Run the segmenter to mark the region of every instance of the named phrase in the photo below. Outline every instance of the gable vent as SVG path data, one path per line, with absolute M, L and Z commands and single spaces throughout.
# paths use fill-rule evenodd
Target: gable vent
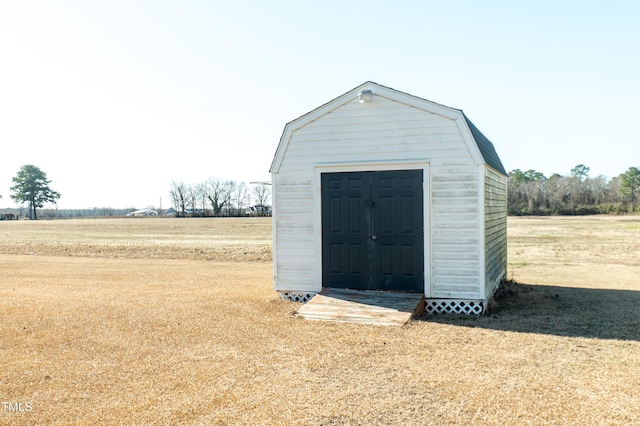
M 371 101 L 373 96 L 373 92 L 370 90 L 361 90 L 358 95 L 359 102 L 362 103 L 366 103 Z

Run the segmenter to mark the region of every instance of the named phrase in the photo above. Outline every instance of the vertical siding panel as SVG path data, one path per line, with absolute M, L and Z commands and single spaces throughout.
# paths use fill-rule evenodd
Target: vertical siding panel
M 481 237 L 479 227 L 481 213 L 479 207 L 480 187 L 478 166 L 442 166 L 432 167 L 431 199 L 432 253 L 432 291 L 430 295 L 434 298 L 477 299 L 481 298 L 483 280 L 480 272 L 481 250 Z
M 308 291 L 312 292 L 321 290 L 321 277 L 317 277 L 316 269 L 318 260 L 315 251 L 316 226 L 313 222 L 313 207 L 314 179 L 308 173 L 292 171 L 273 174 L 273 199 L 274 209 L 273 213 L 274 235 L 274 284 L 275 290 L 286 291 Z
M 506 189 L 507 181 L 506 177 L 485 166 L 484 180 L 485 230 L 485 289 L 486 297 L 490 297 L 501 280 L 506 277 L 507 265 L 507 204 Z

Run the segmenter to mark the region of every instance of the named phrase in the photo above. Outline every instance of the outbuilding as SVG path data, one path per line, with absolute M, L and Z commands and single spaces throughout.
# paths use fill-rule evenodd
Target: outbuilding
M 304 302 L 325 288 L 345 288 L 376 291 L 416 292 L 424 294 L 427 312 L 482 313 L 507 271 L 507 221 L 506 172 L 492 144 L 472 123 L 461 110 L 448 107 L 371 82 L 367 82 L 286 124 L 271 166 L 272 190 L 274 288 L 282 297 Z

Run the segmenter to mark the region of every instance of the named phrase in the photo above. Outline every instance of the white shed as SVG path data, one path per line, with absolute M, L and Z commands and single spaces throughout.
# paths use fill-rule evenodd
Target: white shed
M 270 171 L 272 175 L 274 288 L 282 297 L 304 302 L 324 288 L 343 288 L 423 293 L 427 312 L 481 313 L 507 271 L 507 229 L 506 172 L 492 144 L 469 120 L 463 112 L 371 82 L 367 82 L 285 125 Z

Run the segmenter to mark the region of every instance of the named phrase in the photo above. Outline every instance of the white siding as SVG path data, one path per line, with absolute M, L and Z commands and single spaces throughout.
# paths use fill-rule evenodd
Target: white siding
M 477 165 L 444 167 L 431 167 L 431 245 L 432 249 L 431 298 L 481 299 L 481 265 L 482 259 L 480 247 L 481 239 L 479 228 L 479 178 Z
M 425 213 L 425 255 L 425 296 L 432 298 L 459 299 L 483 299 L 485 292 L 485 273 L 493 279 L 501 254 L 495 235 L 499 234 L 501 223 L 494 208 L 499 183 L 487 189 L 479 169 L 483 166 L 474 142 L 473 149 L 469 148 L 468 128 L 461 132 L 459 119 L 431 112 L 382 96 L 376 96 L 373 102 L 362 104 L 355 98 L 347 100 L 322 114 L 301 117 L 303 125 L 285 130 L 284 140 L 286 149 L 277 153 L 273 168 L 274 200 L 274 259 L 275 289 L 282 291 L 320 291 L 322 287 L 319 171 L 355 165 L 359 169 L 378 169 L 412 162 L 426 164 Z M 491 195 L 489 204 L 483 208 L 483 199 L 487 192 Z M 499 181 L 502 176 L 491 171 L 491 181 Z M 483 214 L 486 210 L 492 217 L 486 219 L 486 230 Z M 485 261 L 485 245 L 491 252 Z
M 277 279 L 276 288 L 280 290 L 317 291 L 321 289 L 321 271 L 317 248 L 321 237 L 316 211 L 319 207 L 313 203 L 314 193 L 319 190 L 314 179 L 315 166 L 325 164 L 407 161 L 420 158 L 438 167 L 432 169 L 433 261 L 433 297 L 478 297 L 480 280 L 477 267 L 479 263 L 477 222 L 478 212 L 477 206 L 478 200 L 478 181 L 476 170 L 466 145 L 454 120 L 424 111 L 384 98 L 377 98 L 375 102 L 363 105 L 354 100 L 343 105 L 292 133 L 279 172 L 274 175 L 274 183 L 277 187 L 275 203 L 277 207 L 274 223 L 277 230 L 273 242 L 278 246 L 275 270 Z M 467 229 L 476 227 L 471 233 Z
M 320 261 L 316 252 L 316 240 L 318 236 L 316 232 L 313 197 L 314 192 L 313 181 L 313 169 L 310 177 L 304 173 L 278 173 L 273 176 L 274 194 L 273 204 L 275 205 L 273 220 L 275 255 L 274 259 L 275 289 L 290 291 L 319 291 L 321 287 L 321 278 L 318 274 Z
M 507 181 L 506 177 L 494 171 L 487 167 L 485 170 L 484 196 L 485 216 L 485 251 L 486 255 L 485 264 L 485 271 L 486 275 L 485 284 L 485 298 L 490 297 L 493 293 L 500 280 L 506 276 L 507 266 L 507 202 L 506 189 Z
M 456 121 L 393 101 L 378 96 L 375 102 L 362 104 L 354 100 L 346 104 L 293 132 L 278 173 L 301 172 L 300 178 L 311 173 L 315 165 L 349 161 L 368 162 L 377 162 L 391 160 L 433 159 L 442 164 L 450 164 L 471 163 L 470 154 L 457 126 Z

